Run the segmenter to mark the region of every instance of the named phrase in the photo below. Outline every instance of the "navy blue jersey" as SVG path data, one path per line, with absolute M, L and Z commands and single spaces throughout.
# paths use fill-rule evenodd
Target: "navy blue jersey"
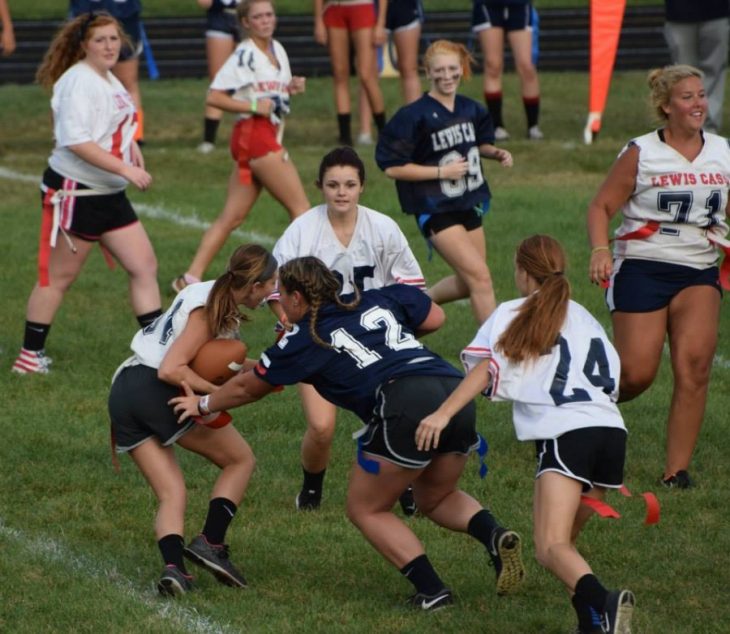
M 77 16 L 83 13 L 103 11 L 105 11 L 117 19 L 125 19 L 134 16 L 139 15 L 141 11 L 141 0 L 70 0 L 70 11 L 72 16 Z
M 379 135 L 376 151 L 376 161 L 381 170 L 410 163 L 421 165 L 442 166 L 463 158 L 468 161 L 469 169 L 466 176 L 457 180 L 395 181 L 402 210 L 410 214 L 432 214 L 466 210 L 485 205 L 490 200 L 490 191 L 483 174 L 479 146 L 494 143 L 494 127 L 490 116 L 485 108 L 474 100 L 457 95 L 453 112 L 425 93 L 420 99 L 403 107 L 393 116 Z
M 329 304 L 321 308 L 315 328 L 320 338 L 333 347 L 326 348 L 313 341 L 309 329 L 309 316 L 303 319 L 276 344 L 265 351 L 254 370 L 257 376 L 273 385 L 289 385 L 301 382 L 312 384 L 323 397 L 338 406 L 350 410 L 366 422 L 370 419 L 376 402 L 376 391 L 379 385 L 394 377 L 420 375 L 462 377 L 461 373 L 440 357 L 426 348 L 414 336 L 415 329 L 427 318 L 432 301 L 417 287 L 395 284 L 362 293 L 360 304 L 353 310 L 346 310 L 334 304 Z

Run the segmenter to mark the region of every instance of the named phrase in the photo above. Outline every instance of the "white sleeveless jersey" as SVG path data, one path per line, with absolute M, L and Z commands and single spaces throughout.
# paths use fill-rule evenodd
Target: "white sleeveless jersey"
M 621 152 L 635 145 L 640 149 L 635 190 L 622 208 L 623 220 L 616 232 L 616 238 L 635 231 L 650 221 L 662 223 L 657 231 L 645 239 L 615 240 L 614 245 L 615 257 L 655 260 L 699 268 L 706 268 L 715 264 L 718 258 L 716 250 L 706 237 L 707 229 L 712 227 L 723 236 L 728 230 L 725 214 L 730 183 L 730 148 L 728 140 L 713 134 L 704 132 L 704 145 L 699 155 L 692 162 L 661 140 L 658 130 L 631 141 Z
M 171 345 L 184 329 L 192 310 L 205 306 L 209 294 L 215 281 L 207 281 L 188 285 L 175 298 L 167 311 L 146 327 L 139 330 L 135 335 L 130 346 L 134 354 L 136 362 L 152 368 L 158 368 Z
M 513 401 L 513 421 L 519 441 L 555 438 L 569 431 L 590 427 L 607 427 L 626 428 L 616 405 L 620 372 L 619 358 L 603 328 L 587 310 L 574 301 L 570 301 L 566 319 L 557 343 L 547 352 L 534 361 L 514 363 L 495 349 L 500 337 L 516 315 L 516 311 L 526 299 L 522 298 L 502 303 L 480 328 L 472 342 L 462 351 L 461 358 L 467 372 L 485 358 L 489 359 L 488 370 L 492 382 L 483 394 L 494 401 Z
M 122 191 L 128 182 L 122 177 L 89 164 L 71 151 L 68 146 L 89 142 L 94 142 L 104 150 L 131 164 L 131 147 L 137 125 L 137 118 L 133 100 L 119 81 L 111 72 L 107 72 L 106 79 L 100 75 L 86 63 L 81 60 L 70 68 L 55 82 L 51 102 L 55 142 L 55 147 L 48 161 L 51 168 L 63 176 L 93 188 L 113 192 Z
M 320 259 L 341 278 L 342 294 L 354 293 L 353 282 L 363 291 L 398 283 L 416 286 L 425 290 L 425 281 L 419 265 L 409 246 L 406 238 L 395 221 L 383 213 L 358 205 L 358 213 L 355 230 L 348 246 L 344 246 L 337 237 L 328 219 L 326 204 L 311 209 L 295 219 L 287 228 L 274 247 L 273 254 L 280 266 L 293 258 L 304 256 L 314 256 Z M 277 292 L 270 299 L 279 297 Z
M 268 56 L 257 47 L 251 39 L 246 39 L 240 43 L 218 72 L 209 88 L 224 91 L 232 91 L 234 100 L 249 101 L 262 98 L 277 99 L 286 107 L 284 113 L 288 112 L 288 105 L 290 100 L 288 87 L 292 79 L 288 57 L 282 45 L 277 40 L 272 40 L 273 53 L 279 64 L 279 68 L 271 62 Z M 248 118 L 253 115 L 247 113 L 240 113 L 238 118 Z

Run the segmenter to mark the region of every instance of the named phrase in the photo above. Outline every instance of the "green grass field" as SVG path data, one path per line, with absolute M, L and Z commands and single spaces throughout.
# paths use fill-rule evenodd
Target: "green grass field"
M 509 406 L 479 402 L 479 430 L 490 440 L 489 476 L 479 481 L 476 460 L 464 476 L 463 487 L 490 506 L 499 519 L 524 535 L 528 578 L 520 594 L 499 600 L 494 593 L 494 574 L 481 547 L 466 536 L 447 533 L 421 518 L 409 520 L 441 575 L 457 594 L 457 606 L 434 615 L 412 614 L 399 607 L 411 587 L 375 553 L 343 516 L 346 479 L 356 449 L 350 435 L 360 425 L 351 415 L 341 414 L 321 512 L 298 515 L 293 506 L 300 479 L 298 452 L 304 424 L 293 388 L 235 412 L 235 423 L 255 450 L 259 462 L 247 496 L 228 535 L 234 558 L 243 568 L 252 587 L 242 593 L 220 586 L 206 574 L 198 575 L 200 591 L 175 603 L 159 599 L 153 588 L 161 567 L 152 529 L 155 499 L 128 458 L 117 475 L 111 468 L 106 400 L 110 378 L 137 327 L 128 303 L 124 273 L 106 269 L 100 253 L 93 253 L 77 284 L 69 292 L 49 336 L 48 351 L 55 361 L 50 376 L 15 376 L 9 370 L 21 342 L 26 299 L 34 280 L 40 214 L 37 184 L 51 146 L 47 97 L 35 86 L 0 86 L 0 203 L 1 233 L 0 391 L 4 408 L 0 454 L 0 631 L 12 633 L 63 632 L 425 632 L 559 634 L 572 630 L 574 616 L 563 587 L 535 563 L 530 540 L 533 446 L 515 441 Z M 642 397 L 622 407 L 630 432 L 626 482 L 634 498 L 610 497 L 623 519 L 591 521 L 581 541 L 582 550 L 606 584 L 631 587 L 638 597 L 635 631 L 648 634 L 726 633 L 730 617 L 727 596 L 729 539 L 727 521 L 730 342 L 721 336 L 704 427 L 692 471 L 699 485 L 689 493 L 659 490 L 666 416 L 671 390 L 671 373 L 666 359 L 655 385 Z M 506 171 L 489 162 L 484 166 L 495 197 L 485 224 L 491 266 L 500 301 L 513 297 L 512 253 L 521 238 L 538 231 L 559 236 L 569 254 L 574 296 L 609 326 L 602 295 L 587 279 L 588 246 L 583 222 L 587 204 L 624 141 L 650 128 L 642 73 L 616 74 L 600 139 L 590 148 L 580 143 L 587 102 L 587 77 L 582 74 L 542 74 L 544 143 L 527 143 L 515 76 L 506 77 L 505 110 L 516 166 Z M 155 246 L 165 303 L 173 299 L 168 282 L 185 269 L 198 243 L 204 223 L 214 219 L 223 202 L 230 161 L 224 145 L 231 119 L 221 127 L 220 148 L 205 158 L 193 151 L 201 133 L 204 81 L 143 82 L 147 128 L 146 164 L 156 180 L 148 193 L 129 191 Z M 306 94 L 295 101 L 285 141 L 315 204 L 319 199 L 313 184 L 319 159 L 335 142 L 330 82 L 311 80 Z M 393 184 L 374 167 L 371 148 L 362 148 L 369 177 L 362 203 L 391 214 L 402 226 L 431 283 L 448 271 L 437 257 L 431 261 L 411 219 L 399 212 Z M 236 244 L 253 237 L 270 247 L 286 224 L 286 212 L 265 196 L 208 272 L 215 276 Z M 189 486 L 188 539 L 201 528 L 215 469 L 194 455 L 180 455 Z M 467 304 L 447 306 L 448 322 L 426 342 L 453 362 L 476 330 Z M 272 317 L 260 310 L 242 332 L 254 356 L 272 341 Z M 662 504 L 662 522 L 650 528 L 642 526 L 644 511 L 639 492 L 655 490 Z M 383 81 L 390 112 L 397 106 L 397 82 Z M 476 98 L 481 91 L 478 77 L 463 89 Z M 723 312 L 721 335 L 730 324 L 727 311 Z

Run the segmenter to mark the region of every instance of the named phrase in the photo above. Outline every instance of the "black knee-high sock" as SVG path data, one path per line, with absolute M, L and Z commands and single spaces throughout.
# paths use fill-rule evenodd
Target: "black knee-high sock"
M 523 97 L 523 103 L 526 115 L 528 129 L 538 124 L 540 104 L 540 98 L 539 95 L 535 97 Z
M 169 534 L 158 540 L 158 547 L 161 553 L 165 565 L 175 565 L 182 573 L 187 574 L 183 556 L 184 540 L 182 536 L 177 534 Z
M 579 630 L 583 632 L 591 632 L 600 629 L 601 623 L 600 614 L 581 598 L 577 595 L 573 595 L 571 602 L 577 615 Z
M 51 324 L 44 324 L 30 321 L 26 321 L 25 326 L 23 345 L 23 348 L 30 351 L 39 351 L 43 349 L 51 327 Z
M 326 472 L 326 468 L 319 472 L 311 472 L 302 467 L 303 475 L 303 482 L 302 489 L 308 491 L 321 493 L 323 488 L 323 482 Z
M 490 511 L 486 509 L 482 509 L 473 516 L 470 520 L 467 529 L 467 533 L 482 543 L 489 551 L 493 550 L 492 540 L 495 529 L 500 528 L 500 526 Z
M 586 574 L 580 578 L 576 584 L 575 591 L 575 595 L 579 600 L 587 604 L 599 613 L 603 612 L 606 600 L 608 596 L 608 591 L 599 581 L 595 575 L 591 574 Z
M 484 96 L 486 104 L 494 125 L 494 127 L 504 127 L 502 116 L 502 91 L 496 92 L 485 92 Z
M 373 118 L 376 124 L 378 132 L 382 131 L 386 123 L 386 118 L 384 110 L 383 112 L 373 114 Z
M 445 586 L 425 554 L 423 554 L 405 565 L 400 571 L 414 586 L 417 592 L 429 595 L 435 594 L 442 590 Z
M 143 328 L 155 321 L 156 318 L 159 317 L 162 313 L 161 309 L 157 309 L 148 313 L 135 316 L 141 328 Z
M 220 119 L 214 119 L 206 117 L 204 120 L 204 141 L 215 145 L 217 133 L 220 123 Z
M 343 145 L 352 146 L 351 123 L 351 113 L 342 113 L 337 115 L 339 135 L 338 142 Z
M 215 498 L 210 500 L 208 513 L 202 533 L 210 544 L 220 544 L 224 543 L 226 532 L 237 511 L 237 505 L 231 501 L 225 498 Z

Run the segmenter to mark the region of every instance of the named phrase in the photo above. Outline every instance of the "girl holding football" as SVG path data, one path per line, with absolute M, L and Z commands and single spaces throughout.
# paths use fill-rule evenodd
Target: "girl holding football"
M 45 343 L 54 318 L 68 289 L 78 276 L 95 243 L 99 243 L 108 259 L 115 258 L 128 275 L 131 305 L 142 327 L 153 321 L 162 311 L 157 277 L 157 261 L 149 239 L 124 191 L 129 183 L 145 191 L 153 181 L 134 136 L 138 117 L 132 98 L 112 72 L 125 39 L 118 21 L 106 13 L 88 13 L 65 23 L 52 42 L 37 72 L 37 81 L 45 88 L 54 88 L 51 103 L 55 144 L 41 182 L 42 218 L 38 260 L 38 279 L 28 299 L 23 347 L 11 370 L 19 374 L 48 373 L 50 360 L 45 355 Z
M 570 285 L 565 275 L 566 259 L 561 245 L 550 236 L 536 235 L 522 241 L 515 254 L 515 282 L 522 298 L 502 303 L 480 328 L 471 344 L 462 352 L 462 360 L 469 374 L 432 414 L 422 419 L 414 434 L 419 450 L 427 451 L 439 448 L 455 416 L 480 393 L 495 401 L 513 401 L 513 422 L 519 440 L 535 440 L 537 463 L 534 491 L 534 540 L 537 560 L 563 582 L 570 591 L 579 622 L 577 632 L 628 632 L 635 599 L 629 589 L 610 592 L 601 584 L 575 546 L 576 538 L 593 511 L 582 504 L 581 496 L 602 500 L 607 489 L 618 489 L 622 486 L 627 432 L 617 407 L 619 362 L 617 354 L 600 324 L 580 305 L 570 299 Z
M 130 346 L 134 353 L 115 373 L 109 398 L 109 409 L 116 452 L 129 454 L 152 488 L 159 502 L 154 530 L 165 566 L 157 585 L 162 595 L 181 595 L 193 588 L 193 580 L 186 570 L 184 556 L 210 571 L 220 582 L 233 587 L 247 587 L 244 577 L 229 560 L 225 534 L 242 500 L 255 464 L 255 458 L 249 445 L 232 425 L 224 425 L 230 418 L 226 413 L 212 419 L 193 417 L 180 426 L 166 402 L 179 393 L 183 383 L 200 393 L 212 393 L 218 388 L 194 372 L 190 365 L 203 344 L 214 338 L 236 338 L 245 315 L 239 312 L 238 305 L 254 310 L 274 289 L 277 265 L 275 258 L 259 245 L 246 245 L 238 248 L 231 257 L 226 272 L 216 280 L 189 285 L 179 293 L 166 313 L 135 335 Z M 220 468 L 221 472 L 212 490 L 207 517 L 201 533 L 184 546 L 185 481 L 173 448 L 176 443 L 185 449 L 203 456 Z
M 239 117 L 231 136 L 231 150 L 235 163 L 228 182 L 227 198 L 221 213 L 206 232 L 187 271 L 172 282 L 173 289 L 178 292 L 188 284 L 200 281 L 210 263 L 223 246 L 231 232 L 243 222 L 264 188 L 285 207 L 291 220 L 311 207 L 298 173 L 287 152 L 281 145 L 285 117 L 289 112 L 290 95 L 305 92 L 305 77 L 292 77 L 286 52 L 273 35 L 276 25 L 276 17 L 271 0 L 242 0 L 237 9 L 237 14 L 248 37 L 241 42 L 217 74 L 210 87 L 206 103 L 222 110 L 237 113 Z
M 693 485 L 688 470 L 703 421 L 708 387 L 718 336 L 721 288 L 716 245 L 728 232 L 730 152 L 726 139 L 702 130 L 709 109 L 701 71 L 691 66 L 677 65 L 651 71 L 648 78 L 652 105 L 662 127 L 632 140 L 621 153 L 588 209 L 588 229 L 591 246 L 590 275 L 592 282 L 609 285 L 605 298 L 611 314 L 615 344 L 621 359 L 621 401 L 631 400 L 646 390 L 655 379 L 668 338 L 674 384 L 666 435 L 666 457 L 661 481 L 668 487 L 687 488 Z M 612 258 L 609 236 L 610 220 L 620 211 L 622 219 L 614 237 Z
M 421 418 L 441 404 L 463 376 L 455 368 L 422 345 L 416 337 L 439 328 L 446 316 L 420 289 L 400 283 L 341 297 L 341 279 L 319 259 L 310 256 L 292 259 L 279 269 L 280 302 L 289 322 L 295 326 L 278 342 L 266 350 L 253 370 L 233 377 L 216 392 L 199 399 L 186 385 L 186 396 L 170 399 L 183 425 L 188 418 L 258 401 L 280 385 L 309 382 L 329 401 L 354 412 L 366 425 L 360 436 L 358 459 L 351 472 L 346 508 L 350 519 L 375 549 L 413 584 L 415 593 L 408 602 L 418 610 L 437 610 L 453 602 L 453 596 L 433 568 L 419 539 L 392 510 L 402 491 L 412 482 L 416 502 L 422 514 L 446 529 L 469 534 L 485 546 L 497 573 L 497 592 L 502 595 L 517 590 L 524 576 L 519 535 L 500 526 L 492 514 L 457 486 L 470 453 L 477 445 L 474 403 L 466 404 L 452 421 L 439 448 L 421 452 L 416 446 L 415 431 Z
M 297 257 L 312 255 L 322 260 L 340 278 L 343 295 L 397 283 L 404 283 L 425 289 L 424 280 L 420 267 L 397 223 L 384 214 L 358 204 L 365 185 L 365 166 L 357 154 L 351 147 L 342 147 L 331 151 L 321 160 L 317 184 L 322 193 L 324 204 L 314 207 L 292 222 L 275 245 L 273 252 L 280 265 Z M 307 424 L 301 447 L 304 481 L 296 501 L 299 510 L 313 510 L 320 506 L 324 478 L 335 430 L 336 407 L 325 399 L 309 384 L 299 384 L 298 388 Z M 276 292 L 271 298 L 271 307 L 287 330 L 291 328 Z M 407 492 L 401 502 L 405 512 L 411 514 L 415 508 Z
M 457 94 L 461 78 L 470 76 L 471 56 L 463 45 L 439 39 L 428 47 L 423 61 L 431 89 L 415 102 L 400 109 L 388 123 L 380 136 L 376 151 L 376 161 L 389 177 L 395 179 L 400 203 L 404 212 L 415 215 L 420 229 L 427 240 L 454 270 L 454 275 L 444 278 L 428 290 L 435 303 L 441 304 L 468 297 L 476 320 L 481 324 L 494 310 L 496 303 L 491 277 L 486 261 L 486 243 L 482 225 L 482 215 L 488 208 L 491 195 L 482 170 L 481 157 L 497 160 L 504 168 L 513 165 L 510 152 L 494 147 L 494 130 L 488 112 L 477 102 Z

